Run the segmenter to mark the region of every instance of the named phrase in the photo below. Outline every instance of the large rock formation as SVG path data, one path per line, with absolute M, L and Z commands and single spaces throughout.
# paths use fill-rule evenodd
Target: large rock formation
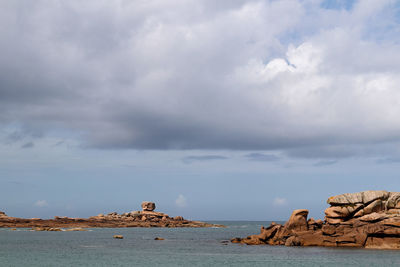
M 11 217 L 7 216 L 4 212 L 0 212 L 0 227 L 23 228 L 43 229 L 43 231 L 55 231 L 52 229 L 63 228 L 77 228 L 108 227 L 112 228 L 121 227 L 200 227 L 225 227 L 222 225 L 217 225 L 196 221 L 187 220 L 180 216 L 175 217 L 171 217 L 167 214 L 160 212 L 154 212 L 155 204 L 151 202 L 142 202 L 142 211 L 135 211 L 118 214 L 117 212 L 113 212 L 106 214 L 101 214 L 87 218 L 78 218 L 60 217 L 56 216 L 52 219 L 44 220 L 36 218 L 28 219 Z
M 251 245 L 267 244 L 274 245 L 299 246 L 360 247 L 386 249 L 400 249 L 400 192 L 374 191 L 364 191 L 364 192 L 345 194 L 331 197 L 326 202 L 331 205 L 325 211 L 325 221 L 312 219 L 307 220 L 308 210 L 295 210 L 288 221 L 283 225 L 273 223 L 267 228 L 262 227 L 260 235 L 253 235 L 246 238 L 235 238 L 231 240 L 234 243 L 239 243 Z
M 156 207 L 154 202 L 152 202 L 144 201 L 143 203 L 142 201 L 141 208 L 142 206 L 142 211 L 154 211 Z

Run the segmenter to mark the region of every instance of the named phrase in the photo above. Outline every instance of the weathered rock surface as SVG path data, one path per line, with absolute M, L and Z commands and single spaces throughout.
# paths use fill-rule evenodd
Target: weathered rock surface
M 143 201 L 141 205 L 142 207 L 142 211 L 154 211 L 156 207 L 154 202 L 152 202 L 144 201 L 144 203 Z
M 154 211 L 155 207 L 155 204 L 151 202 L 143 202 L 142 207 L 143 211 L 134 211 L 121 214 L 114 212 L 108 213 L 107 215 L 101 214 L 87 218 L 72 218 L 55 216 L 54 219 L 44 219 L 34 218 L 28 219 L 12 217 L 7 216 L 4 212 L 0 212 L 0 227 L 17 228 L 31 228 L 36 231 L 62 231 L 62 228 L 71 228 L 76 229 L 101 227 L 108 228 L 137 227 L 166 227 L 170 228 L 177 227 L 226 227 L 222 225 L 216 225 L 203 222 L 187 220 L 180 216 L 172 217 L 164 213 Z M 67 229 L 64 231 L 73 231 Z
M 325 211 L 326 216 L 324 221 L 311 219 L 307 220 L 308 210 L 295 210 L 288 221 L 283 225 L 273 223 L 267 228 L 261 227 L 261 233 L 244 238 L 232 238 L 231 243 L 240 243 L 250 245 L 259 245 L 264 244 L 294 246 L 318 246 L 341 247 L 361 247 L 379 249 L 400 249 L 400 192 L 374 191 L 366 191 L 357 193 L 349 193 L 331 197 L 326 202 L 331 205 Z

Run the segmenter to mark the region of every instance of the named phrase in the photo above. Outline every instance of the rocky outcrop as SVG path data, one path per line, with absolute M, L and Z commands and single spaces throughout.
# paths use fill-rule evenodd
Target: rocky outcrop
M 301 246 L 318 246 L 341 247 L 361 247 L 379 249 L 400 249 L 400 192 L 374 191 L 365 191 L 357 193 L 349 193 L 330 197 L 326 202 L 331 205 L 325 211 L 325 220 L 315 220 L 311 218 L 307 220 L 308 210 L 295 210 L 288 221 L 283 225 L 273 223 L 267 228 L 261 227 L 261 233 L 244 238 L 234 238 L 230 242 L 251 245 L 267 244 L 272 245 Z
M 142 202 L 142 211 L 135 211 L 118 214 L 117 212 L 113 212 L 106 214 L 101 214 L 87 218 L 73 218 L 56 216 L 52 219 L 44 220 L 37 218 L 28 219 L 11 217 L 7 216 L 4 212 L 0 212 L 0 227 L 19 228 L 31 228 L 37 231 L 58 231 L 53 229 L 73 228 L 78 229 L 85 228 L 106 227 L 110 228 L 131 227 L 166 227 L 170 228 L 177 227 L 225 227 L 222 225 L 217 225 L 196 221 L 187 220 L 180 216 L 175 217 L 171 217 L 167 214 L 160 212 L 154 212 L 155 204 L 151 202 Z
M 154 211 L 156 207 L 154 202 L 152 202 L 144 201 L 143 203 L 142 201 L 141 208 L 142 206 L 142 211 Z

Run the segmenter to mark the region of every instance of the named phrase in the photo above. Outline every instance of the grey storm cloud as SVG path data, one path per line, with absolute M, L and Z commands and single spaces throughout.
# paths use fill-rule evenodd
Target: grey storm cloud
M 193 156 L 187 156 L 182 159 L 183 162 L 189 164 L 198 161 L 209 161 L 220 160 L 224 160 L 228 159 L 228 157 L 217 155 L 205 155 L 197 156 L 191 155 Z
M 192 149 L 277 150 L 287 151 L 288 155 L 320 157 L 326 147 L 336 155 L 352 155 L 353 151 L 348 151 L 348 145 L 355 147 L 399 142 L 400 124 L 398 117 L 400 113 L 400 39 L 393 1 L 358 1 L 348 10 L 325 9 L 320 1 L 263 1 L 259 0 L 225 1 L 198 0 L 100 1 L 0 1 L 0 124 L 4 127 L 17 126 L 34 133 L 65 132 L 79 137 L 82 146 L 109 149 Z
M 24 144 L 20 147 L 25 149 L 27 148 L 31 148 L 34 147 L 34 143 L 32 142 L 28 142 Z
M 319 161 L 314 164 L 312 165 L 316 167 L 328 166 L 336 164 L 339 161 L 335 160 L 323 160 Z
M 271 154 L 255 153 L 251 153 L 246 155 L 245 156 L 245 157 L 252 161 L 260 161 L 265 162 L 278 161 L 280 158 L 278 156 Z
M 375 161 L 377 162 L 375 163 L 380 164 L 399 164 L 400 162 L 400 158 L 382 158 Z

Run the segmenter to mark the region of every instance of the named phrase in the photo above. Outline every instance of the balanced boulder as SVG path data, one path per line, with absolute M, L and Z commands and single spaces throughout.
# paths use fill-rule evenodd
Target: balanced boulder
M 143 203 L 142 201 L 141 208 L 142 206 L 142 211 L 154 211 L 156 207 L 154 202 L 152 202 L 144 201 Z

